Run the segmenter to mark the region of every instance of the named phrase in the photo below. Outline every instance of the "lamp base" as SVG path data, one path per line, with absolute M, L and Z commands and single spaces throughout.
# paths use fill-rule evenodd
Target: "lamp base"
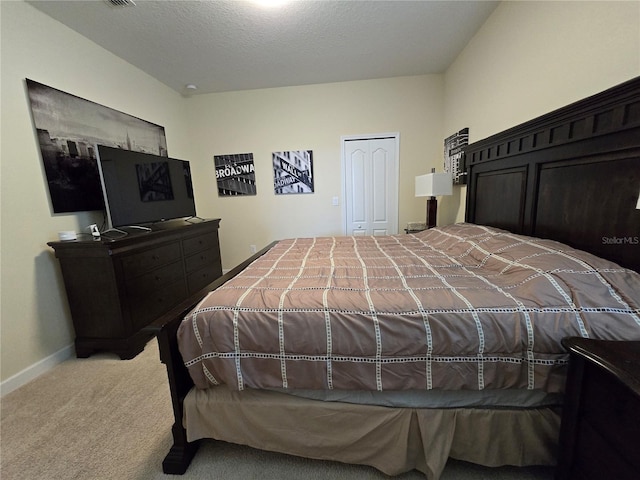
M 426 219 L 426 229 L 432 228 L 436 226 L 437 206 L 437 199 L 433 196 L 427 200 Z

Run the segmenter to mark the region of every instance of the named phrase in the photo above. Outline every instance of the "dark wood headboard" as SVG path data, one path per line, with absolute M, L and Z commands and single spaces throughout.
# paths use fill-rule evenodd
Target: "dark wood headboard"
M 620 85 L 472 144 L 465 148 L 465 163 L 468 179 L 466 221 L 505 229 L 517 233 L 556 240 L 616 262 L 623 266 L 640 272 L 640 209 L 636 209 L 640 188 L 640 76 Z

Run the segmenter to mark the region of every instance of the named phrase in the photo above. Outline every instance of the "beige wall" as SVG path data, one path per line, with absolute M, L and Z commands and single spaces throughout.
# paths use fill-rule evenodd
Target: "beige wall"
M 409 221 L 425 220 L 425 203 L 414 196 L 414 176 L 428 172 L 431 166 L 441 168 L 442 144 L 441 120 L 442 116 L 442 76 L 417 76 L 389 79 L 236 92 L 199 96 L 189 99 L 189 125 L 192 130 L 195 189 L 197 193 L 197 211 L 200 216 L 222 218 L 220 233 L 224 268 L 231 268 L 249 255 L 249 245 L 255 245 L 259 248 L 277 239 L 298 236 L 319 236 L 343 233 L 341 206 L 332 206 L 332 197 L 338 196 L 342 206 L 341 162 L 341 136 L 348 135 L 400 132 L 400 171 L 399 223 L 400 229 Z M 313 150 L 314 194 L 274 195 L 271 153 L 277 150 Z M 253 152 L 256 173 L 257 195 L 244 197 L 218 197 L 215 181 L 213 155 Z
M 70 345 L 73 334 L 66 300 L 56 261 L 46 244 L 62 230 L 81 230 L 99 219 L 94 214 L 52 215 L 23 80 L 28 78 L 165 126 L 170 155 L 191 160 L 194 171 L 198 215 L 205 217 L 220 217 L 224 268 L 229 268 L 248 255 L 251 243 L 259 247 L 274 239 L 288 236 L 333 234 L 342 232 L 342 207 L 332 207 L 331 198 L 339 195 L 342 204 L 340 141 L 342 135 L 400 132 L 400 226 L 424 217 L 424 201 L 413 197 L 413 177 L 441 165 L 442 138 L 467 125 L 474 141 L 640 74 L 640 4 L 636 2 L 503 2 L 444 76 L 426 76 L 207 95 L 185 99 L 148 76 L 22 2 L 1 1 L 0 6 L 2 60 L 1 69 L 1 200 L 0 204 L 1 240 L 1 376 L 2 382 Z M 313 149 L 316 194 L 274 196 L 270 152 L 289 149 Z M 218 198 L 212 155 L 254 152 L 259 195 L 245 198 Z M 463 218 L 464 188 L 456 187 L 454 196 L 439 201 L 440 224 Z
M 1 346 L 1 377 L 3 381 L 68 346 L 73 340 L 73 331 L 67 303 L 56 260 L 46 242 L 57 239 L 57 231 L 68 230 L 83 231 L 88 224 L 102 221 L 102 214 L 52 214 L 47 186 L 30 113 L 25 82 L 28 78 L 158 124 L 165 126 L 169 152 L 187 156 L 189 144 L 185 119 L 185 103 L 182 97 L 132 66 L 22 2 L 2 1 L 0 7 L 2 57 L 1 62 L 1 197 L 0 207 L 1 233 Z
M 502 2 L 445 74 L 445 104 L 444 131 L 447 135 L 465 127 L 470 127 L 470 142 L 476 141 L 536 117 L 640 75 L 640 2 L 571 2 L 511 2 Z M 464 220 L 465 187 L 455 192 L 460 195 L 447 198 L 440 205 L 444 223 Z

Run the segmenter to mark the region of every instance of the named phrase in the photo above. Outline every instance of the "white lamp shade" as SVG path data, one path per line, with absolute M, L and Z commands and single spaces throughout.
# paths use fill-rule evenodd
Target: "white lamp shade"
M 451 173 L 431 173 L 415 177 L 415 197 L 430 196 L 437 196 L 452 195 L 452 178 Z

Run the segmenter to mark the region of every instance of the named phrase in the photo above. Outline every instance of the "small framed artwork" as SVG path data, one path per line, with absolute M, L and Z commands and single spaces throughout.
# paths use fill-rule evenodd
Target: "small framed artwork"
M 313 168 L 313 152 L 310 150 L 298 150 L 296 151 L 289 151 L 273 152 L 272 156 L 274 179 L 274 190 L 275 194 L 314 193 Z
M 255 167 L 254 164 L 253 153 L 244 153 L 240 154 L 215 155 L 214 160 L 218 190 L 218 196 L 229 196 L 256 195 Z

